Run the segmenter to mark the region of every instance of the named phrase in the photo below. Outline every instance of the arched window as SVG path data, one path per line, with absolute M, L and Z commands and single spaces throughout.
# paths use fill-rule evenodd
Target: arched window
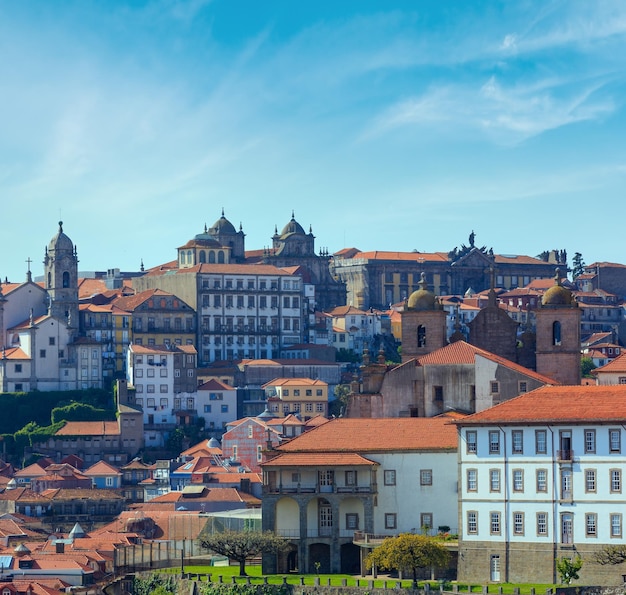
M 181 251 L 180 254 L 180 264 L 184 265 L 186 262 L 185 252 L 183 251 Z
M 224 252 L 220 250 L 218 253 L 218 263 L 224 263 Z
M 189 249 L 187 252 L 187 263 L 189 264 L 193 264 L 194 262 L 191 249 L 190 251 Z
M 555 321 L 554 320 L 552 329 L 553 345 L 556 346 L 560 346 L 561 344 L 561 324 L 559 321 Z
M 64 271 L 62 275 L 62 287 L 65 288 L 69 288 L 70 284 L 70 276 L 69 272 L 65 271 Z
M 209 263 L 215 263 L 215 253 L 214 251 L 210 251 L 209 254 L 209 260 L 208 258 Z
M 426 329 L 423 325 L 419 325 L 417 329 L 417 347 L 420 348 L 426 347 Z
M 52 276 L 50 272 L 48 272 L 47 279 L 47 287 L 50 288 L 52 287 Z
M 206 263 L 206 254 L 204 250 L 201 250 L 199 253 L 199 262 L 202 263 Z

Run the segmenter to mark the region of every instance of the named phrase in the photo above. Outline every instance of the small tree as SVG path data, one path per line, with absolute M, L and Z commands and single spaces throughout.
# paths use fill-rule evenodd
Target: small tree
M 581 253 L 576 251 L 572 260 L 572 277 L 574 280 L 584 272 L 585 263 Z
M 405 533 L 394 537 L 386 538 L 381 545 L 373 550 L 366 559 L 366 564 L 368 569 L 374 566 L 390 570 L 395 569 L 399 571 L 411 571 L 413 578 L 413 583 L 417 584 L 417 569 L 436 567 L 445 567 L 449 561 L 450 554 L 443 544 L 435 538 L 417 534 Z
M 581 357 L 581 376 L 584 378 L 592 378 L 593 376 L 591 372 L 597 367 L 594 362 L 592 358 L 588 357 Z
M 626 560 L 626 545 L 621 544 L 619 545 L 609 545 L 605 546 L 599 551 L 594 554 L 593 561 L 601 565 L 616 565 L 624 563 Z
M 574 560 L 564 557 L 556 560 L 556 567 L 561 579 L 561 582 L 568 585 L 574 580 L 579 580 L 579 572 L 583 564 L 583 559 L 578 555 Z
M 277 553 L 285 549 L 287 545 L 285 541 L 271 532 L 238 531 L 225 531 L 221 533 L 216 533 L 201 540 L 202 545 L 205 549 L 227 557 L 238 562 L 240 566 L 239 576 L 246 576 L 245 568 L 246 560 L 263 553 Z

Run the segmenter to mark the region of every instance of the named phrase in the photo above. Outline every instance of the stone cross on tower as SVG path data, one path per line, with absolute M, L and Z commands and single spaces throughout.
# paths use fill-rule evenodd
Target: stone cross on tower
M 32 282 L 32 276 L 31 269 L 30 269 L 32 261 L 30 257 L 28 257 L 25 262 L 27 263 L 27 282 Z

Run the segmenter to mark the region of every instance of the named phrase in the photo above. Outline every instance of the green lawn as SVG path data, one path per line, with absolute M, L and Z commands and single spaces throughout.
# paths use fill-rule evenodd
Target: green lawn
M 267 576 L 267 583 L 277 585 L 282 583 L 285 576 L 288 583 L 298 585 L 303 577 L 305 585 L 313 585 L 318 577 L 322 586 L 328 585 L 329 578 L 331 586 L 341 586 L 344 578 L 347 586 L 357 586 L 357 581 L 360 586 L 373 588 L 394 588 L 398 580 L 382 577 L 378 579 L 356 577 L 352 575 L 332 574 L 290 574 L 284 575 L 279 574 Z M 224 583 L 231 583 L 234 576 L 237 582 L 247 582 L 246 577 L 238 577 L 239 565 L 223 566 L 202 566 L 184 565 L 185 574 L 200 575 L 200 580 L 208 580 L 208 574 L 213 582 L 217 582 L 220 575 Z M 554 588 L 554 585 L 540 584 L 490 584 L 489 593 L 498 594 L 500 586 L 504 595 L 512 595 L 515 588 L 520 588 L 520 595 L 529 595 L 534 587 L 536 595 L 544 595 L 548 588 Z M 252 584 L 259 584 L 263 582 L 263 578 L 260 565 L 246 565 L 246 571 Z M 482 585 L 459 585 L 459 593 L 482 593 Z M 162 572 L 177 574 L 181 572 L 180 567 L 163 569 Z M 413 581 L 404 579 L 401 583 L 402 588 L 410 588 Z M 431 585 L 433 590 L 438 591 L 439 587 L 439 581 L 428 581 Z M 445 588 L 451 590 L 449 582 Z M 425 581 L 420 581 L 419 585 L 423 585 Z

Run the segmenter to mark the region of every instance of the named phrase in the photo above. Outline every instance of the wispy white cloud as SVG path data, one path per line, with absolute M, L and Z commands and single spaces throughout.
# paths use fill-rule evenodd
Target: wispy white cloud
M 553 79 L 545 79 L 529 85 L 516 85 L 507 87 L 501 84 L 495 76 L 491 76 L 486 82 L 479 86 L 449 84 L 442 86 L 434 86 L 419 96 L 403 100 L 390 107 L 377 117 L 363 135 L 365 139 L 407 126 L 436 127 L 479 130 L 497 143 L 514 144 L 547 131 L 578 122 L 603 118 L 612 113 L 617 107 L 611 96 L 601 93 L 607 81 L 586 81 L 570 86 L 570 82 Z

